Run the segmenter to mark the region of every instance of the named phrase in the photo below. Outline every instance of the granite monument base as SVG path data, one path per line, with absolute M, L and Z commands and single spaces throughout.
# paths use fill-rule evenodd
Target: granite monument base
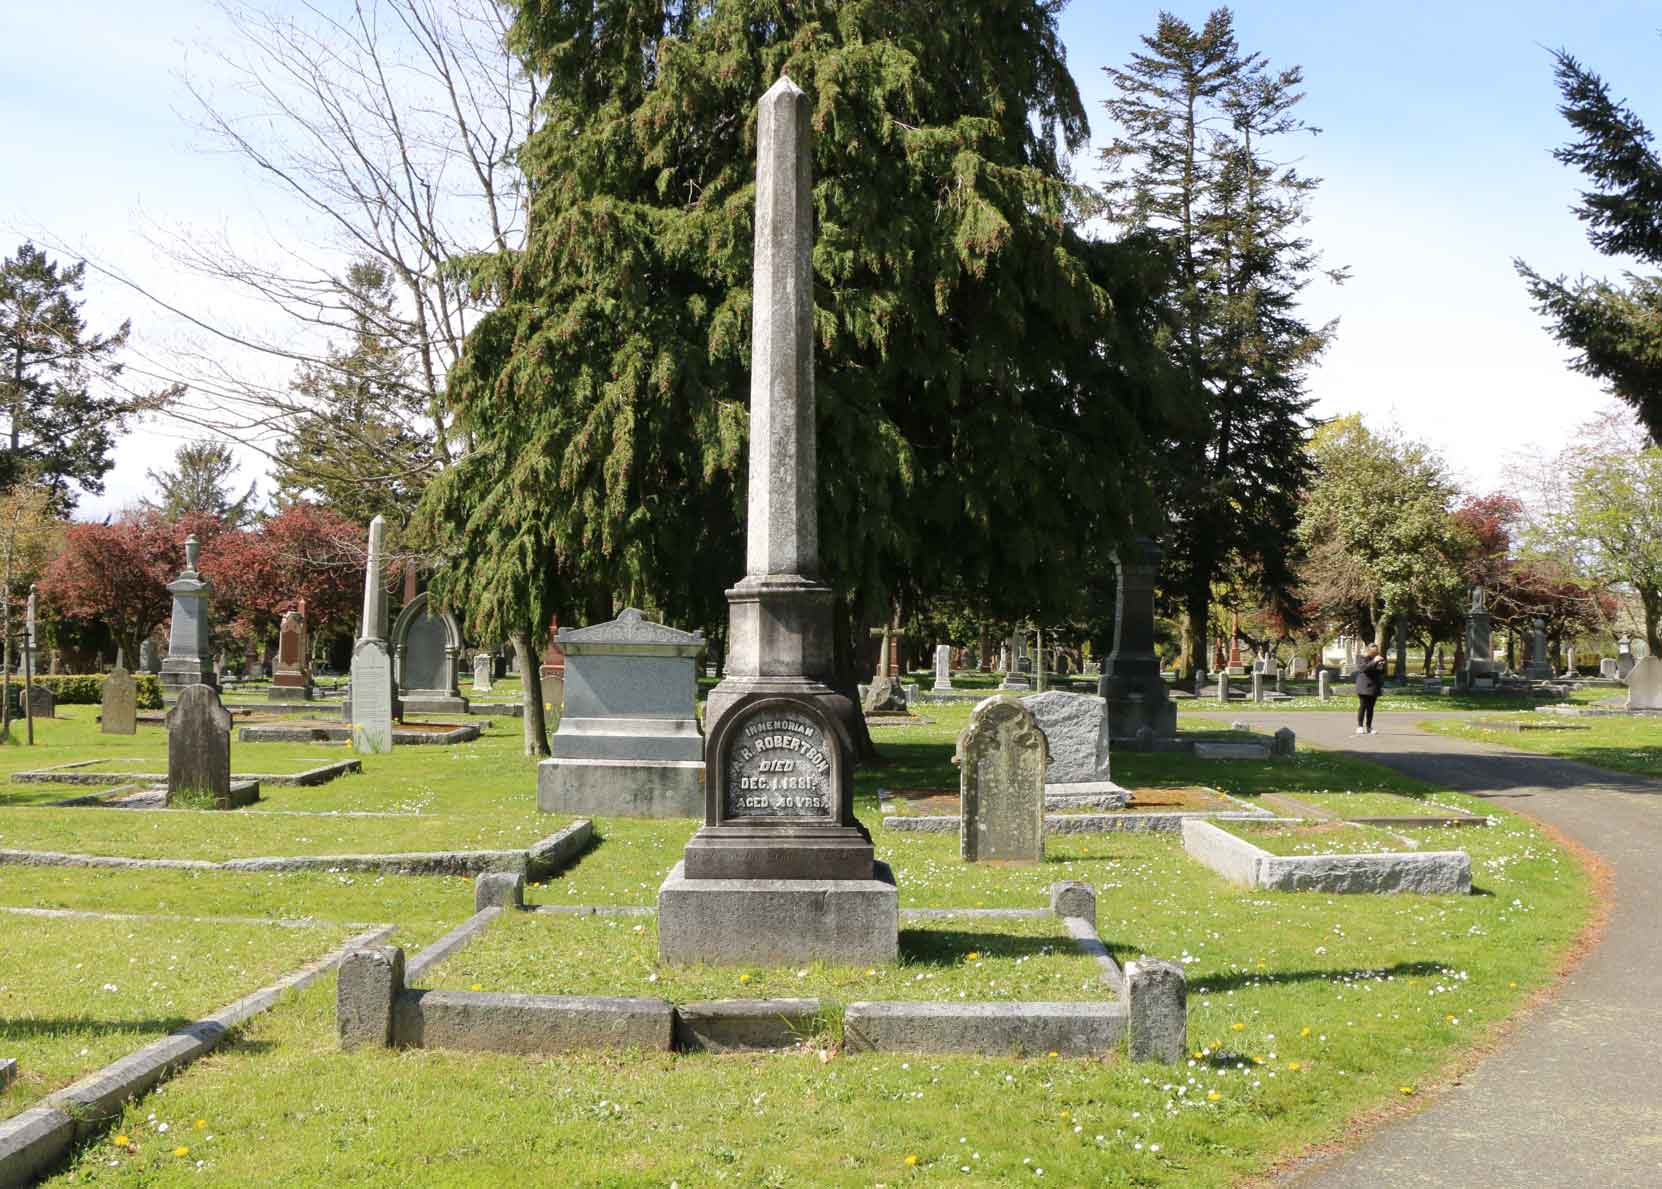
M 1117 698 L 1110 696 L 1107 700 L 1107 710 L 1111 740 L 1115 742 L 1129 742 L 1135 740 L 1143 727 L 1148 727 L 1156 739 L 1177 737 L 1177 708 L 1175 703 L 1168 699 L 1157 700 L 1140 697 Z
M 308 683 L 304 685 L 285 685 L 274 682 L 268 689 L 267 694 L 269 700 L 275 702 L 298 701 L 312 701 L 315 695 L 315 688 Z
M 705 763 L 701 760 L 662 760 L 569 758 L 555 757 L 538 764 L 537 806 L 542 812 L 659 818 L 703 818 L 705 811 Z
M 427 694 L 420 691 L 413 691 L 401 697 L 401 707 L 405 714 L 439 714 L 444 715 L 465 714 L 469 713 L 469 701 L 465 697 Z
M 1111 780 L 1045 784 L 1043 795 L 1045 808 L 1055 810 L 1078 809 L 1117 809 L 1127 806 L 1131 799 L 1129 791 Z
M 889 865 L 874 861 L 867 879 L 688 879 L 679 863 L 660 887 L 658 902 L 659 959 L 680 964 L 707 963 L 725 965 L 791 964 L 819 960 L 843 964 L 874 965 L 898 960 L 898 891 Z
M 178 658 L 169 658 L 164 661 L 159 677 L 164 703 L 170 705 L 177 700 L 180 690 L 191 685 L 202 684 L 218 689 L 218 679 L 210 663 L 185 661 Z

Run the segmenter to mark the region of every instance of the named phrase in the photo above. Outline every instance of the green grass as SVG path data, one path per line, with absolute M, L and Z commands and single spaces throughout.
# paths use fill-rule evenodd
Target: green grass
M 1421 730 L 1582 762 L 1611 770 L 1652 777 L 1662 777 L 1662 717 L 1583 717 L 1567 720 L 1583 730 L 1553 730 L 1497 731 L 1471 721 L 1450 719 L 1420 723 Z M 1540 716 L 1510 715 L 1506 718 L 1534 727 Z
M 1334 897 L 1235 890 L 1187 861 L 1174 838 L 1134 837 L 1097 839 L 1101 931 L 1120 956 L 1149 952 L 1188 959 L 1193 1063 L 1175 1069 L 1083 1060 L 841 1055 L 832 1050 L 749 1056 L 575 1055 L 539 1059 L 443 1052 L 337 1051 L 330 989 L 320 987 L 249 1025 L 235 1045 L 129 1108 L 119 1125 L 139 1150 L 116 1152 L 107 1140 L 83 1148 L 67 1179 L 170 1185 L 205 1174 L 216 1183 L 336 1184 L 345 1166 L 364 1184 L 556 1183 L 573 1185 L 892 1184 L 936 1176 L 990 1185 L 1032 1179 L 1040 1167 L 1049 1183 L 1226 1186 L 1309 1144 L 1337 1140 L 1352 1117 L 1418 1091 L 1460 1054 L 1478 1045 L 1545 980 L 1587 913 L 1591 891 L 1582 870 L 1523 820 L 1506 815 L 1494 830 L 1466 831 L 1484 894 L 1467 897 Z M 206 1120 L 184 1158 L 172 1156 L 178 1129 Z M 549 949 L 542 966 L 567 961 L 568 951 Z
M 1405 816 L 1445 816 L 1456 810 L 1440 801 L 1434 801 L 1425 796 L 1406 793 L 1311 792 L 1296 794 L 1298 800 L 1344 817 Z
M 248 924 L 50 919 L 0 913 L 6 960 L 0 964 L 0 1051 L 19 1060 L 19 1080 L 0 1094 L 0 1119 L 22 1111 L 47 1094 L 318 957 L 348 938 L 346 930 L 331 927 L 281 928 Z
M 955 838 L 882 831 L 875 788 L 956 788 L 951 742 L 972 705 L 929 705 L 934 722 L 879 733 L 885 763 L 857 774 L 857 809 L 898 878 L 905 907 L 1044 907 L 1053 881 L 1084 878 L 1097 886 L 1102 937 L 1121 962 L 1148 953 L 1186 961 L 1195 1063 L 1172 1069 L 1115 1062 L 843 1055 L 834 1048 L 758 1056 L 578 1055 L 540 1059 L 421 1051 L 340 1053 L 329 981 L 250 1023 L 224 1048 L 129 1107 L 118 1125 L 136 1150 L 117 1150 L 107 1137 L 84 1146 L 63 1179 L 130 1184 L 338 1184 L 344 1168 L 361 1184 L 894 1184 L 932 1176 L 992 1185 L 1030 1179 L 1041 1166 L 1049 1183 L 1225 1186 L 1311 1144 L 1337 1139 L 1356 1116 L 1400 1098 L 1482 1044 L 1551 974 L 1591 909 L 1585 872 L 1525 820 L 1501 813 L 1494 828 L 1457 831 L 1482 894 L 1465 897 L 1331 897 L 1233 889 L 1186 857 L 1175 836 L 1077 835 L 1049 839 L 1046 862 L 1026 868 L 962 864 Z M 258 808 L 230 813 L 157 813 L 38 808 L 0 785 L 0 845 L 176 856 L 447 848 L 540 837 L 564 822 L 534 810 L 535 765 L 520 756 L 520 723 L 503 718 L 483 740 L 454 748 L 403 748 L 364 759 L 365 773 L 315 789 L 271 790 Z M 303 917 L 332 922 L 394 921 L 411 952 L 472 912 L 472 881 L 314 872 L 290 875 L 0 867 L 0 903 L 135 912 Z M 505 920 L 433 973 L 482 985 L 613 986 L 612 974 L 677 994 L 792 995 L 808 985 L 839 1002 L 866 993 L 842 971 L 750 971 L 674 972 L 656 969 L 648 920 L 536 917 Z M 1487 806 L 1338 754 L 1302 748 L 1292 760 L 1229 762 L 1118 753 L 1114 777 L 1130 786 L 1205 785 L 1239 796 L 1407 794 L 1485 813 Z M 599 843 L 566 874 L 530 890 L 536 903 L 650 905 L 697 823 L 599 819 Z M 1020 998 L 1047 984 L 1042 961 L 998 948 L 1031 945 L 1006 922 L 907 923 L 909 962 L 876 981 L 926 974 L 951 995 L 988 973 Z M 0 748 L 0 773 L 82 759 L 164 755 L 162 733 L 103 738 L 82 706 L 41 725 L 41 746 Z M 65 921 L 65 940 L 42 955 L 48 982 L 67 978 L 74 961 L 126 962 L 120 939 Z M 208 1009 L 236 995 L 213 949 L 143 949 L 180 955 L 178 970 L 211 985 Z M 244 757 L 351 755 L 347 748 L 232 744 L 236 768 L 260 770 Z M 65 994 L 32 1012 L 45 1022 L 79 1020 L 84 1008 Z M 498 943 L 541 931 L 526 953 L 503 946 L 498 974 L 480 968 Z M 113 1018 L 105 1031 L 137 1046 Z M 206 945 L 236 935 L 214 925 Z
M 1410 852 L 1419 848 L 1407 846 L 1402 837 L 1385 829 L 1361 824 L 1336 822 L 1298 825 L 1260 825 L 1235 821 L 1219 821 L 1216 825 L 1274 855 L 1290 856 L 1395 853 Z M 1428 850 L 1459 849 L 1462 838 L 1454 837 L 1447 846 L 1428 844 Z
M 1096 964 L 1078 950 L 1055 917 L 1011 919 L 946 918 L 901 924 L 899 963 L 852 966 L 814 962 L 792 968 L 659 965 L 655 919 L 536 913 L 502 918 L 453 958 L 442 963 L 422 985 L 450 989 L 552 994 L 652 996 L 678 1004 L 708 999 L 818 997 L 833 1007 L 860 1000 L 1098 1000 L 1104 995 Z

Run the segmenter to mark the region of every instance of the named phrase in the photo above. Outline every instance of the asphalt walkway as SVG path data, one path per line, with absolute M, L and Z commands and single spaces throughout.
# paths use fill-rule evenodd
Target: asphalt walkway
M 1369 758 L 1438 786 L 1472 794 L 1546 823 L 1598 856 L 1613 872 L 1611 916 L 1601 942 L 1549 1002 L 1525 1014 L 1503 1046 L 1412 1116 L 1388 1123 L 1343 1154 L 1315 1161 L 1288 1174 L 1285 1182 L 1306 1189 L 1427 1186 L 1541 1186 L 1662 1187 L 1662 998 L 1657 992 L 1662 973 L 1662 782 L 1424 732 L 1415 725 L 1439 714 L 1379 714 L 1374 736 L 1355 736 L 1353 719 L 1336 713 L 1240 714 L 1261 729 L 1290 724 L 1302 740 Z

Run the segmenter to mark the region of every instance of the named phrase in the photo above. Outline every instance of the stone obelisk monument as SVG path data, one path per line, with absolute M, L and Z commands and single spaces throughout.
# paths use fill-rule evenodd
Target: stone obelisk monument
M 195 684 L 205 684 L 217 688 L 217 679 L 212 662 L 210 606 L 212 584 L 197 570 L 200 544 L 193 534 L 185 541 L 186 563 L 179 577 L 165 588 L 173 595 L 168 654 L 162 663 L 160 676 L 164 699 L 169 704 L 176 701 L 182 688 Z
M 396 690 L 393 685 L 391 652 L 387 640 L 386 594 L 382 581 L 382 555 L 384 536 L 384 519 L 378 515 L 372 520 L 369 531 L 368 554 L 360 636 L 354 646 L 351 664 L 350 708 L 354 749 L 360 753 L 383 753 L 391 750 L 393 725 L 399 714 Z
M 705 820 L 658 896 L 660 956 L 677 962 L 891 961 L 897 955 L 898 895 L 888 866 L 874 861 L 872 841 L 852 810 L 852 702 L 832 689 L 831 589 L 820 580 L 812 313 L 812 149 L 809 99 L 783 76 L 760 100 L 754 252 L 753 325 L 746 575 L 729 591 L 730 641 L 724 680 L 707 699 L 705 752 Z

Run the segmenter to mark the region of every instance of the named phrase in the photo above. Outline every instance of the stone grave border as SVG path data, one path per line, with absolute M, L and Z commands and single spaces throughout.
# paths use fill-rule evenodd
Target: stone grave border
M 4 1091 L 15 1081 L 18 1074 L 18 1061 L 14 1058 L 0 1059 L 0 1092 Z
M 403 875 L 475 876 L 490 872 L 510 872 L 532 880 L 546 879 L 560 872 L 590 847 L 595 837 L 591 820 L 582 818 L 523 850 L 436 852 L 245 858 L 222 861 L 136 858 L 10 849 L 0 849 L 0 865 L 141 869 L 149 868 L 185 870 L 247 872 L 291 872 L 315 870 Z
M 525 911 L 524 878 L 503 872 L 478 877 L 474 916 L 409 960 L 398 946 L 365 946 L 343 959 L 337 990 L 337 1030 L 342 1049 L 370 1046 L 545 1054 L 578 1050 L 749 1051 L 790 1048 L 828 1019 L 829 1011 L 818 999 L 718 1000 L 674 1006 L 662 999 L 433 990 L 408 987 L 508 911 Z M 901 917 L 1059 917 L 1076 945 L 1096 962 L 1110 1001 L 1061 1002 L 865 1001 L 846 1004 L 842 1016 L 844 1044 L 849 1051 L 1098 1057 L 1123 1047 L 1131 1060 L 1179 1063 L 1187 1054 L 1186 981 L 1181 964 L 1147 959 L 1130 962 L 1122 972 L 1097 934 L 1095 890 L 1087 883 L 1067 881 L 1052 885 L 1050 908 L 1026 910 L 905 910 Z M 606 906 L 555 906 L 560 912 L 651 914 L 652 908 L 612 910 Z
M 120 784 L 166 784 L 167 772 L 83 772 L 78 769 L 107 761 L 95 759 L 72 762 L 47 768 L 14 773 L 8 779 L 18 783 L 54 783 L 109 786 Z M 312 787 L 322 785 L 346 775 L 360 773 L 362 769 L 361 759 L 345 759 L 291 774 L 235 774 L 232 781 L 252 781 L 259 785 L 291 787 Z
M 1097 814 L 1083 813 L 1047 813 L 1044 818 L 1045 835 L 1062 834 L 1129 832 L 1175 832 L 1181 830 L 1184 821 L 1190 818 L 1232 820 L 1240 819 L 1269 822 L 1280 820 L 1275 813 L 1251 804 L 1215 788 L 1209 788 L 1210 792 L 1240 807 L 1239 811 L 1214 811 L 1198 810 L 1149 813 L 1115 812 Z M 906 817 L 883 811 L 884 805 L 893 799 L 888 790 L 880 787 L 877 792 L 883 828 L 904 832 L 929 833 L 957 833 L 961 828 L 961 815 L 941 815 Z
M 341 964 L 348 956 L 391 935 L 397 926 L 388 924 L 371 928 L 305 966 L 207 1016 L 183 1026 L 50 1095 L 32 1107 L 0 1122 L 0 1185 L 22 1185 L 56 1167 L 74 1145 L 102 1133 L 128 1102 L 213 1050 L 237 1026 L 277 1005 L 287 993 L 305 988 Z
M 1277 856 L 1204 820 L 1188 820 L 1181 826 L 1185 852 L 1230 882 L 1250 889 L 1292 892 L 1357 893 L 1471 894 L 1471 859 L 1465 851 L 1289 856 Z
M 1424 802 L 1443 812 L 1434 814 L 1366 816 L 1346 817 L 1339 813 L 1304 801 L 1291 793 L 1260 794 L 1262 800 L 1288 817 L 1297 817 L 1315 821 L 1331 821 L 1383 827 L 1387 829 L 1425 827 L 1486 827 L 1493 823 L 1491 818 L 1462 812 L 1433 801 Z
M 287 742 L 304 743 L 348 743 L 352 737 L 352 724 L 344 723 L 338 727 L 332 725 L 305 727 L 270 724 L 249 725 L 238 728 L 238 741 L 251 744 Z M 458 744 L 477 740 L 484 730 L 492 726 L 491 720 L 480 723 L 455 724 L 449 732 L 439 732 L 407 730 L 396 724 L 392 727 L 392 738 L 394 746 Z

